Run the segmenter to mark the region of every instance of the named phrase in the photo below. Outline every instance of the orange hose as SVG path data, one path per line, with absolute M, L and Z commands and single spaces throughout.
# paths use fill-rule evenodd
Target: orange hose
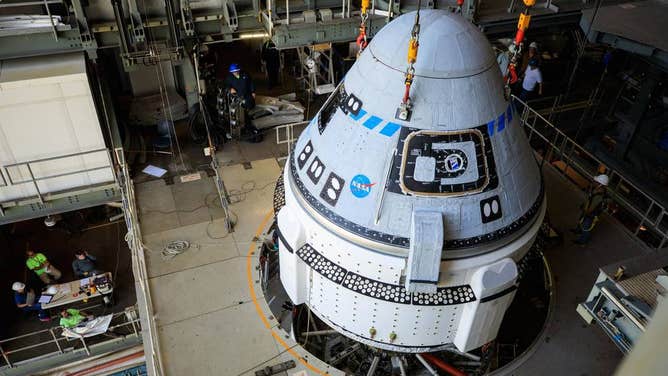
M 446 372 L 453 376 L 466 376 L 466 374 L 458 369 L 454 367 L 437 357 L 428 353 L 424 353 L 420 355 L 428 361 L 433 364 L 441 370 Z

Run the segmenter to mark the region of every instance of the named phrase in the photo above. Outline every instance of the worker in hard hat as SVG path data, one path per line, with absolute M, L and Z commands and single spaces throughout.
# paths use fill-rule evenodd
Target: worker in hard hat
M 229 68 L 229 73 L 224 82 L 224 87 L 230 94 L 238 96 L 241 100 L 241 107 L 243 107 L 244 128 L 242 130 L 245 139 L 251 142 L 260 142 L 263 136 L 251 122 L 249 111 L 255 107 L 255 87 L 250 77 L 247 73 L 243 72 L 238 64 L 231 64 Z M 226 132 L 226 138 L 232 139 L 230 132 Z
M 541 64 L 541 58 L 538 49 L 538 44 L 534 41 L 530 43 L 528 48 L 522 59 L 521 71 L 523 75 L 527 70 L 529 68 L 529 64 L 528 64 L 531 59 L 537 59 L 538 65 L 540 68 Z
M 528 55 L 528 60 L 534 59 L 534 58 L 538 60 L 539 66 L 540 64 L 540 55 L 538 49 L 538 44 L 534 41 L 529 44 Z
M 542 95 L 543 87 L 543 81 L 542 74 L 538 65 L 538 58 L 533 58 L 529 60 L 529 65 L 524 74 L 524 77 L 522 83 L 522 89 L 519 98 L 526 103 L 530 99 L 534 97 L 536 92 L 540 95 Z
M 36 274 L 45 284 L 49 284 L 60 279 L 63 274 L 49 262 L 45 255 L 41 253 L 35 253 L 28 243 L 26 246 L 26 254 L 27 258 L 26 262 L 26 266 Z
M 241 70 L 241 67 L 237 64 L 231 64 L 229 68 L 229 73 L 224 81 L 224 87 L 232 94 L 237 95 L 243 99 L 243 107 L 249 110 L 255 107 L 255 87 L 249 75 Z
M 37 311 L 40 321 L 50 321 L 50 318 L 46 312 L 42 309 L 41 304 L 35 302 L 35 294 L 32 289 L 28 290 L 25 284 L 21 282 L 14 282 L 12 286 L 12 290 L 14 291 L 14 300 L 17 307 L 22 310 L 26 312 Z
M 594 228 L 605 210 L 607 210 L 609 199 L 607 192 L 607 187 L 609 183 L 609 176 L 602 174 L 594 177 L 594 181 L 587 193 L 587 199 L 580 207 L 581 213 L 578 225 L 575 230 L 579 237 L 574 242 L 575 244 L 584 245 L 588 243 L 591 237 L 591 232 Z

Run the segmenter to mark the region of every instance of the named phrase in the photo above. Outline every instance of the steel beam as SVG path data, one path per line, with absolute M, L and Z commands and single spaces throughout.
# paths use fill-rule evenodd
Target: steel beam
M 0 218 L 0 225 L 22 221 L 40 217 L 74 211 L 101 205 L 111 202 L 115 202 L 121 200 L 121 193 L 116 184 L 111 184 L 97 188 L 88 188 L 81 193 L 62 194 L 57 196 L 59 198 L 50 199 L 49 195 L 45 195 L 46 198 L 42 204 L 38 201 L 30 203 L 10 205 L 4 203 L 3 214 Z
M 82 46 L 86 51 L 89 57 L 93 59 L 97 58 L 97 44 L 89 28 L 85 12 L 82 5 L 80 0 L 71 0 L 72 6 L 73 11 L 77 21 Z
M 181 8 L 181 12 L 180 10 L 181 18 L 181 25 L 185 35 L 190 37 L 195 35 L 195 29 L 193 21 L 193 17 L 192 12 L 190 6 L 190 0 L 180 0 Z
M 359 18 L 349 18 L 345 19 L 336 19 L 329 22 L 321 22 L 306 24 L 274 25 L 272 38 L 278 49 L 293 48 L 321 43 L 342 42 L 354 41 L 359 32 Z M 368 33 L 372 37 L 386 22 L 385 17 L 370 17 Z
M 0 60 L 53 54 L 83 51 L 84 49 L 78 29 L 70 29 L 72 30 L 59 31 L 59 37 L 56 41 L 50 31 L 48 32 L 20 34 L 0 37 Z
M 141 14 L 138 8 L 136 0 L 128 0 L 128 8 L 130 21 L 130 25 L 132 33 L 132 43 L 136 45 L 145 41 L 145 33 Z

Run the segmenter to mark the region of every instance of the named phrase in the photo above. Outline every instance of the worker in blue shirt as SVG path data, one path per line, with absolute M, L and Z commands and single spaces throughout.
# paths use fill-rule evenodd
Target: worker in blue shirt
M 255 87 L 250 77 L 247 73 L 243 72 L 238 64 L 231 64 L 229 68 L 229 75 L 225 78 L 224 85 L 225 89 L 229 91 L 230 94 L 235 95 L 242 99 L 241 105 L 245 110 L 243 113 L 245 126 L 242 130 L 244 133 L 244 138 L 251 142 L 261 142 L 263 138 L 262 135 L 252 123 L 249 111 L 255 107 Z M 231 139 L 230 131 L 226 133 L 226 138 Z
M 12 286 L 14 293 L 14 300 L 17 307 L 24 311 L 28 312 L 33 311 L 37 311 L 40 321 L 50 321 L 50 318 L 46 312 L 42 309 L 41 304 L 34 302 L 34 292 L 30 290 L 32 296 L 29 302 L 28 297 L 28 292 L 24 283 L 20 282 L 14 282 Z
M 524 77 L 522 83 L 522 90 L 519 97 L 522 101 L 526 102 L 534 97 L 536 92 L 536 86 L 538 89 L 537 91 L 538 95 L 542 95 L 543 89 L 543 81 L 542 74 L 539 67 L 538 59 L 535 57 L 529 60 L 528 67 L 524 74 Z
M 96 257 L 83 250 L 75 251 L 75 259 L 72 263 L 73 272 L 76 278 L 83 278 L 88 277 L 94 274 L 99 274 L 99 272 L 96 268 L 95 262 L 97 261 Z
M 229 73 L 224 82 L 224 86 L 231 94 L 235 94 L 243 99 L 243 107 L 249 110 L 255 107 L 255 87 L 250 77 L 247 73 L 243 72 L 238 64 L 231 64 L 229 68 Z

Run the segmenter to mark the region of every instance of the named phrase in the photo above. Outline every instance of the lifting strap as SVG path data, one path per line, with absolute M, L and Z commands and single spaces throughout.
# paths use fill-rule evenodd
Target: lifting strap
M 361 5 L 361 21 L 359 29 L 359 34 L 356 40 L 356 44 L 357 44 L 359 48 L 357 56 L 359 57 L 361 53 L 366 47 L 368 43 L 366 30 L 367 28 L 368 12 L 370 0 L 362 0 Z
M 505 87 L 506 95 L 508 98 L 510 91 L 510 85 L 518 81 L 517 67 L 522 51 L 523 43 L 525 32 L 529 27 L 531 16 L 529 13 L 531 8 L 535 5 L 535 0 L 523 0 L 525 7 L 524 11 L 519 16 L 516 34 L 509 49 L 511 53 L 508 66 L 507 74 L 505 78 Z
M 415 75 L 415 70 L 414 65 L 417 60 L 417 57 L 419 45 L 420 19 L 420 14 L 421 0 L 418 0 L 417 10 L 414 23 L 411 32 L 411 36 L 409 40 L 407 55 L 407 60 L 408 66 L 404 75 L 405 91 L 399 108 L 397 117 L 401 120 L 409 120 L 411 106 L 410 91 Z

